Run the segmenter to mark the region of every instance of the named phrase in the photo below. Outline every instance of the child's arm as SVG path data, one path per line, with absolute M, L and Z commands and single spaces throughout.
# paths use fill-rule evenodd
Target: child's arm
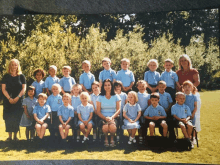
M 155 116 L 152 117 L 146 116 L 143 117 L 149 120 L 155 120 Z
M 173 103 L 169 103 L 169 105 L 167 109 L 165 109 L 166 113 L 168 113 L 170 111 L 172 104 Z
M 186 122 L 190 120 L 190 116 L 189 116 L 186 118 L 180 119 L 182 118 L 180 118 L 175 115 L 173 115 L 174 118 L 179 121 L 184 122 L 182 123 L 186 124 Z
M 25 104 L 24 107 L 24 112 L 28 119 L 29 118 L 30 120 L 30 117 L 27 110 L 27 106 Z
M 135 123 L 138 119 L 139 121 L 139 119 L 141 116 L 141 111 L 139 111 L 137 117 L 134 121 Z
M 101 90 L 102 84 L 102 80 L 100 78 L 99 82 L 100 88 Z
M 147 86 L 153 93 L 153 88 L 149 85 L 147 81 L 145 81 L 147 85 Z
M 135 122 L 134 121 L 127 117 L 129 116 L 126 115 L 126 111 L 123 111 L 123 117 L 129 121 L 131 123 Z
M 47 119 L 47 118 L 49 115 L 48 111 L 45 116 L 41 119 L 40 119 L 44 124 L 44 120 Z
M 181 89 L 181 87 L 178 81 L 176 83 L 178 89 Z
M 129 90 L 133 87 L 134 83 L 135 82 L 131 82 L 130 85 L 131 86 L 125 87 L 124 86 L 124 91 L 128 91 Z
M 94 109 L 94 113 L 97 114 L 97 110 L 95 108 L 93 101 L 89 102 L 92 104 Z
M 93 112 L 90 112 L 90 116 L 88 120 L 86 121 L 88 125 L 88 122 L 92 119 L 93 115 Z
M 78 113 L 78 119 L 84 123 L 86 121 L 82 120 L 81 115 L 82 114 Z
M 66 120 L 65 125 L 67 125 L 70 121 L 72 118 L 70 116 L 67 121 Z
M 49 96 L 50 94 L 48 87 L 47 89 L 46 87 L 46 92 Z
M 194 104 L 194 108 L 195 107 L 192 113 L 192 116 L 191 116 L 193 119 L 197 110 L 197 102 L 195 100 Z
M 89 93 L 89 92 L 85 87 L 83 84 L 81 84 L 82 88 L 82 90 Z
M 60 114 L 59 119 L 61 123 L 61 124 L 65 124 L 64 123 L 62 119 L 62 116 Z
M 44 123 L 40 120 L 38 119 L 40 118 L 38 118 L 36 113 L 34 113 L 34 118 L 37 123 L 42 124 Z
M 61 87 L 61 90 L 62 94 L 65 94 L 65 90 L 64 92 L 63 87 Z

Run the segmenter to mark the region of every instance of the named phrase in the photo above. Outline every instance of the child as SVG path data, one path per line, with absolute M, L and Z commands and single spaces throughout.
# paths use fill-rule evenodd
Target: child
M 121 68 L 122 68 L 121 70 L 117 72 L 117 80 L 121 81 L 123 86 L 122 89 L 123 91 L 127 93 L 132 90 L 132 86 L 134 85 L 135 81 L 133 72 L 129 70 L 128 69 L 130 65 L 130 60 L 126 58 L 123 58 L 121 61 Z
M 175 99 L 175 96 L 176 90 L 175 86 L 176 84 L 179 89 L 181 88 L 179 83 L 178 81 L 178 77 L 176 73 L 177 72 L 172 71 L 173 63 L 174 62 L 170 59 L 166 59 L 165 62 L 164 66 L 165 70 L 161 75 L 160 78 L 160 80 L 162 80 L 166 82 L 166 86 L 167 86 L 165 90 L 167 92 L 170 94 L 174 102 Z
M 74 108 L 69 104 L 71 101 L 71 95 L 67 93 L 66 92 L 63 96 L 62 101 L 63 101 L 63 105 L 60 106 L 58 110 L 57 114 L 59 117 L 60 124 L 59 127 L 59 131 L 62 139 L 66 142 L 65 140 L 67 137 L 69 132 L 71 119 L 74 117 Z M 64 132 L 65 129 L 65 134 Z
M 64 76 L 62 77 L 64 78 L 61 78 L 59 83 L 61 87 L 61 90 L 62 94 L 67 93 L 71 93 L 71 89 L 74 84 L 76 84 L 75 80 L 74 78 L 70 76 L 71 71 L 71 67 L 69 66 L 65 66 L 62 68 L 62 72 Z
M 100 72 L 99 77 L 100 87 L 102 86 L 102 82 L 106 79 L 109 79 L 114 83 L 116 79 L 116 72 L 110 68 L 111 62 L 111 61 L 108 57 L 104 57 L 106 58 L 103 58 L 102 63 L 103 68 L 104 66 L 104 70 Z
M 190 120 L 191 116 L 191 112 L 189 107 L 185 104 L 184 105 L 185 100 L 185 96 L 184 93 L 180 92 L 177 92 L 176 95 L 176 99 L 177 103 L 176 104 L 172 106 L 171 111 L 171 115 L 174 117 L 175 121 L 175 125 L 180 127 L 188 143 L 188 146 L 191 148 L 193 148 L 193 142 L 192 144 L 190 140 L 191 136 L 193 127 L 191 122 Z
M 89 140 L 88 136 L 92 128 L 93 124 L 92 120 L 93 112 L 94 112 L 93 105 L 89 104 L 88 102 L 90 98 L 88 93 L 86 92 L 82 92 L 80 95 L 80 99 L 82 103 L 82 104 L 77 107 L 77 111 L 79 120 L 78 122 L 80 129 L 80 130 L 84 135 L 84 139 L 83 137 L 82 143 L 84 143 L 88 140 Z M 87 132 L 85 129 L 87 126 Z
M 155 59 L 151 59 L 147 64 L 148 68 L 149 66 L 149 71 L 145 72 L 144 79 L 147 83 L 147 91 L 150 95 L 152 92 L 156 92 L 158 83 L 160 78 L 160 76 L 159 72 L 156 71 L 156 70 L 158 67 L 158 61 Z
M 51 111 L 50 106 L 45 104 L 47 99 L 47 95 L 43 93 L 40 93 L 38 96 L 38 102 L 39 104 L 35 106 L 33 112 L 34 118 L 36 122 L 35 128 L 39 138 L 42 139 L 43 139 L 46 129 L 48 126 L 47 122 L 46 124 L 46 119 L 48 118 L 49 114 Z
M 90 72 L 91 66 L 91 65 L 90 61 L 86 60 L 84 62 L 83 60 L 82 67 L 83 71 L 84 69 L 84 73 L 80 75 L 79 82 L 82 86 L 82 90 L 88 92 L 90 95 L 92 92 L 91 86 L 92 84 L 95 80 L 95 76 Z
M 35 97 L 38 98 L 38 95 L 41 93 L 45 93 L 45 83 L 42 79 L 45 77 L 45 73 L 44 70 L 39 68 L 40 69 L 36 69 L 34 72 L 34 76 L 36 79 L 37 80 L 33 82 L 31 86 L 34 86 L 35 88 Z
M 63 106 L 62 97 L 59 93 L 61 92 L 61 87 L 60 85 L 56 83 L 57 84 L 53 84 L 51 90 L 52 90 L 52 94 L 48 97 L 47 101 L 47 105 L 49 105 L 51 109 L 52 112 L 51 117 L 51 125 L 49 127 L 50 135 L 52 139 L 53 140 L 55 136 L 56 135 L 54 134 L 59 132 L 57 128 L 58 128 L 58 124 L 59 122 L 57 114 L 58 109 L 62 104 Z
M 24 112 L 23 114 L 20 122 L 20 126 L 26 127 L 26 137 L 29 142 L 29 131 L 30 133 L 30 141 L 33 142 L 34 135 L 35 131 L 34 133 L 34 128 L 35 122 L 32 121 L 34 121 L 33 112 L 33 107 L 37 104 L 37 100 L 34 96 L 35 92 L 35 90 L 34 86 L 29 86 L 27 89 L 27 91 L 28 97 L 27 97 L 24 99 L 22 104 L 24 108 Z
M 45 83 L 46 93 L 47 91 L 48 96 L 52 94 L 51 89 L 53 84 L 58 83 L 59 83 L 59 79 L 60 78 L 56 77 L 57 67 L 55 65 L 51 65 L 49 68 L 49 77 L 46 78 Z
M 163 107 L 159 105 L 159 101 L 160 97 L 158 93 L 152 93 L 150 96 L 151 105 L 148 107 L 144 113 L 144 117 L 149 120 L 149 124 L 150 136 L 153 136 L 154 134 L 155 126 L 158 127 L 162 127 L 163 131 L 163 134 L 164 140 L 167 136 L 167 130 L 168 128 L 165 120 L 167 115 Z
M 136 92 L 132 91 L 131 90 L 128 94 L 128 102 L 130 102 L 126 104 L 123 110 L 123 117 L 125 118 L 124 121 L 123 129 L 127 129 L 127 130 L 129 134 L 129 139 L 128 144 L 136 143 L 135 135 L 136 131 L 136 130 L 140 128 L 139 121 L 139 119 L 141 115 L 141 109 L 139 104 L 137 104 L 138 98 Z

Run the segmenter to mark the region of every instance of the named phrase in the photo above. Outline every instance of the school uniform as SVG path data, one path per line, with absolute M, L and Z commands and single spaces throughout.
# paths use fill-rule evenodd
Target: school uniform
M 96 102 L 99 96 L 100 95 L 95 95 L 93 92 L 90 96 L 92 103 L 93 101 L 94 107 L 95 109 L 93 110 L 97 110 L 97 107 Z M 97 125 L 99 120 L 99 118 L 94 112 L 93 116 L 92 121 L 93 119 L 94 124 Z
M 122 82 L 123 86 L 125 87 L 129 87 L 132 82 L 135 82 L 134 76 L 133 72 L 129 70 L 125 70 L 121 69 L 121 70 L 117 72 L 117 78 L 116 79 Z
M 185 103 L 184 104 L 188 106 L 190 109 L 191 113 L 191 115 L 194 109 L 195 108 L 194 103 L 197 102 L 197 97 L 191 93 L 192 94 L 187 95 L 186 93 L 185 97 L 186 95 Z M 194 117 L 192 120 L 192 123 L 195 127 L 196 116 L 195 114 Z
M 35 87 L 35 97 L 38 98 L 38 95 L 43 92 L 43 90 L 45 87 L 45 83 L 42 79 L 40 82 L 34 81 L 31 85 Z
M 67 106 L 61 105 L 58 110 L 57 113 L 58 118 L 60 115 L 62 118 L 63 122 L 66 122 L 69 118 L 69 117 L 73 118 L 74 116 L 74 108 L 70 105 Z M 72 118 L 68 124 L 71 125 Z M 60 123 L 61 125 L 61 122 Z
M 142 111 L 141 110 L 141 109 L 140 105 L 136 103 L 137 104 L 132 105 L 129 103 L 127 103 L 124 107 L 123 111 L 126 112 L 127 117 L 131 119 L 131 120 L 135 120 L 137 118 L 138 112 Z M 124 121 L 124 125 L 121 127 L 124 129 L 132 129 L 136 128 L 139 129 L 140 127 L 139 120 L 135 121 L 137 122 L 131 123 L 126 119 L 122 120 Z
M 164 94 L 159 93 L 160 99 L 159 100 L 159 104 L 165 109 L 166 109 L 170 106 L 168 105 L 173 102 L 173 101 L 170 94 L 166 92 L 162 93 Z
M 109 79 L 113 82 L 114 79 L 116 79 L 116 72 L 110 68 L 109 70 L 104 69 L 104 70 L 99 73 L 99 82 L 101 79 L 102 82 L 107 79 Z
M 51 91 L 52 85 L 56 83 L 59 83 L 59 78 L 55 76 L 53 77 L 50 76 L 50 75 L 46 78 L 45 83 L 45 88 L 48 88 L 49 91 Z
M 77 113 L 82 115 L 81 116 L 81 117 L 83 121 L 87 121 L 89 119 L 91 111 L 92 112 L 94 112 L 94 109 L 92 104 L 88 103 L 85 107 L 83 104 L 80 104 L 77 108 Z M 94 125 L 93 120 L 92 122 L 92 118 L 88 123 L 92 123 L 90 124 Z M 82 122 L 83 124 L 83 122 L 79 120 L 78 123 L 79 126 Z
M 152 87 L 156 87 L 157 86 L 159 81 L 160 81 L 160 73 L 156 71 L 153 72 L 149 70 L 150 71 L 145 72 L 144 76 L 144 80 Z M 150 95 L 152 93 L 150 89 L 148 88 L 147 87 L 147 91 Z
M 119 95 L 121 99 L 121 103 L 120 116 L 120 120 L 122 120 L 123 116 L 123 111 L 125 104 L 125 102 L 127 98 L 127 94 L 123 92 L 122 91 Z
M 148 106 L 148 100 L 150 99 L 150 95 L 146 92 L 142 93 L 138 92 L 137 96 L 138 94 L 138 102 L 136 102 L 140 105 L 142 113 L 144 113 Z M 140 118 L 141 123 L 145 123 L 145 119 L 142 115 Z
M 81 103 L 80 96 L 79 95 L 77 96 L 73 95 L 71 98 L 71 104 L 74 109 L 74 112 L 77 112 L 77 108 Z M 78 119 L 78 115 L 76 115 L 75 114 L 74 119 L 72 123 L 72 125 L 73 123 L 72 128 L 76 128 L 77 127 Z
M 33 112 L 33 114 L 36 114 L 39 120 L 43 118 L 46 114 L 46 113 L 50 113 L 51 111 L 51 110 L 50 106 L 45 104 L 46 105 L 41 106 L 38 104 L 34 107 Z M 48 124 L 48 120 L 46 119 L 43 121 Z
M 64 75 L 64 77 L 60 79 L 59 83 L 61 87 L 62 87 L 65 92 L 66 93 L 70 93 L 73 85 L 76 84 L 75 79 L 74 78 L 69 76 L 70 77 L 65 77 Z
M 95 80 L 95 76 L 90 72 L 86 73 L 85 71 L 84 73 L 80 75 L 79 82 L 81 84 L 90 92 L 91 92 L 91 88 L 92 84 Z

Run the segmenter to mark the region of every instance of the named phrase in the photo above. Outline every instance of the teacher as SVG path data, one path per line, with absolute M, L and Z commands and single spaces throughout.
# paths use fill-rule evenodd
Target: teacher
M 6 140 L 7 141 L 11 141 L 12 139 L 12 134 L 14 131 L 14 135 L 13 140 L 18 142 L 17 133 L 19 129 L 19 125 L 23 111 L 22 105 L 23 97 L 24 94 L 26 89 L 26 80 L 24 75 L 22 74 L 20 64 L 18 60 L 16 59 L 12 59 L 9 63 L 8 67 L 7 72 L 3 77 L 2 82 L 2 91 L 4 96 L 3 99 L 3 119 L 5 120 L 6 132 L 8 132 L 9 136 Z
M 121 100 L 120 96 L 116 94 L 115 94 L 114 90 L 113 85 L 110 79 L 105 79 L 101 88 L 101 92 L 96 102 L 97 108 L 97 114 L 101 119 L 99 123 L 99 124 L 102 128 L 103 134 L 104 132 L 105 138 L 104 144 L 106 147 L 111 146 L 109 147 L 113 147 L 115 146 L 114 137 L 115 134 L 117 129 L 117 121 L 114 119 L 120 114 Z M 111 141 L 109 145 L 108 138 L 108 133 L 110 133 L 111 137 Z

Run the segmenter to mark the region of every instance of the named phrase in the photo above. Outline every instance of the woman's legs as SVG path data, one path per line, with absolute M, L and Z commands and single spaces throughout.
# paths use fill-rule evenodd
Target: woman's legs
M 116 125 L 114 124 L 109 124 L 109 128 L 108 126 L 111 137 L 111 141 L 114 141 L 114 137 L 117 130 Z

